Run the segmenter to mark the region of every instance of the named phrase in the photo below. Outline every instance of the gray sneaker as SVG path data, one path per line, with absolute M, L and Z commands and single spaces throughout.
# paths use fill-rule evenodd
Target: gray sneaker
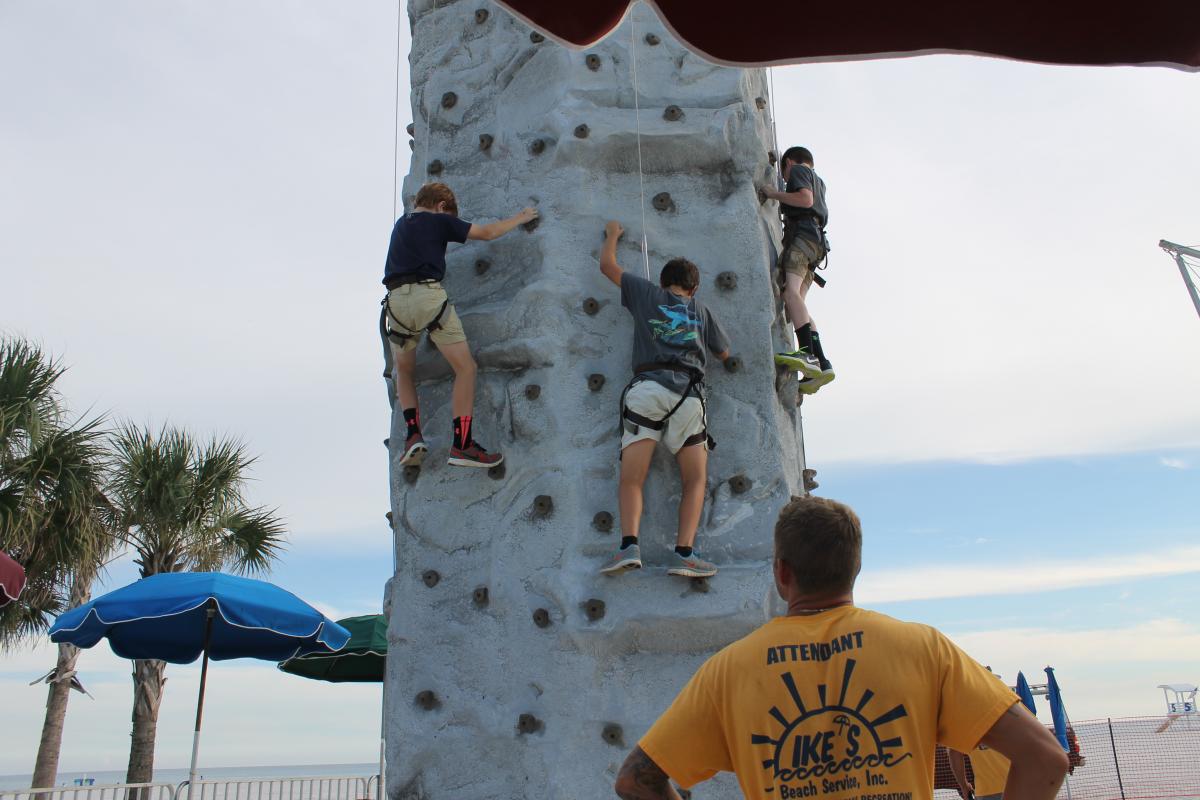
M 694 550 L 690 556 L 685 557 L 673 552 L 671 558 L 671 565 L 666 572 L 669 575 L 699 578 L 713 577 L 718 571 L 715 565 L 700 558 Z
M 774 354 L 774 363 L 798 371 L 808 378 L 816 378 L 822 374 L 820 364 L 817 358 L 803 349 L 799 349 L 791 352 L 782 352 Z
M 634 544 L 622 550 L 618 550 L 612 559 L 600 570 L 601 574 L 616 576 L 630 570 L 642 568 L 639 545 Z

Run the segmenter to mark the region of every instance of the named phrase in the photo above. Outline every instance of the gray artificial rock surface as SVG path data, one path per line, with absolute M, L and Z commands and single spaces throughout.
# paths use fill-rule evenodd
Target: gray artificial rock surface
M 391 501 L 397 568 L 387 590 L 390 649 L 386 690 L 388 789 L 390 798 L 606 798 L 623 757 L 706 656 L 765 621 L 772 596 L 769 562 L 774 515 L 791 495 L 801 493 L 802 439 L 794 376 L 778 377 L 770 358 L 786 336 L 771 269 L 778 245 L 777 209 L 759 202 L 754 182 L 770 180 L 772 139 L 765 72 L 713 66 L 685 50 L 648 8 L 635 9 L 640 115 L 635 119 L 629 19 L 610 38 L 583 52 L 534 38 L 522 23 L 488 0 L 410 0 L 413 150 L 402 192 L 409 205 L 433 161 L 458 197 L 463 218 L 486 222 L 535 204 L 542 214 L 535 230 L 449 248 L 447 285 L 479 363 L 475 429 L 480 442 L 507 455 L 502 473 L 446 466 L 450 438 L 449 369 L 433 348 L 422 342 L 418 377 L 424 430 L 432 450 L 418 475 L 399 466 L 404 420 L 394 413 L 390 437 Z M 686 256 L 701 267 L 701 298 L 723 322 L 744 365 L 735 373 L 716 365 L 709 375 L 709 426 L 719 445 L 709 460 L 709 490 L 697 544 L 722 570 L 706 584 L 666 576 L 664 564 L 674 542 L 680 486 L 674 462 L 660 450 L 647 483 L 641 547 L 647 568 L 613 579 L 596 572 L 619 542 L 619 524 L 604 532 L 592 524 L 599 511 L 617 517 L 618 401 L 631 373 L 631 319 L 597 264 L 604 220 L 616 217 L 628 230 L 617 255 L 625 269 L 643 273 L 636 123 L 640 120 L 651 278 L 671 256 Z M 701 789 L 697 797 L 731 796 L 736 785 L 727 778 Z M 717 276 L 735 272 L 736 288 L 717 288 Z M 650 201 L 664 191 L 671 197 L 660 211 Z M 597 391 L 588 386 L 593 373 L 606 379 Z M 545 628 L 534 622 L 539 608 L 550 618 Z M 538 509 L 542 494 L 552 499 L 552 510 Z

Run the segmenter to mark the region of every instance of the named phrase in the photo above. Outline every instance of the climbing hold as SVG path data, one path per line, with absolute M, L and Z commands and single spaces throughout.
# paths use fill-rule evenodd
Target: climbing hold
M 604 617 L 606 608 L 604 601 L 594 598 L 586 601 L 582 606 L 589 621 L 598 621 Z
M 538 384 L 528 384 L 525 388 L 524 393 L 526 398 L 530 400 L 535 400 L 540 396 L 541 388 Z
M 741 358 L 738 356 L 731 356 L 725 360 L 724 365 L 727 372 L 734 373 L 739 372 L 741 369 L 743 364 Z
M 486 273 L 490 267 L 490 261 L 486 259 L 477 259 L 474 266 L 476 275 L 482 275 Z
M 589 315 L 595 315 L 600 309 L 600 304 L 595 298 L 589 297 L 583 301 L 582 307 L 585 313 Z
M 415 144 L 414 140 L 410 139 L 409 138 L 408 145 L 410 149 L 415 151 Z
M 652 205 L 656 210 L 664 212 L 675 210 L 675 205 L 669 192 L 662 192 L 655 195 L 652 199 Z
M 595 514 L 593 518 L 592 524 L 595 529 L 601 532 L 608 532 L 612 530 L 613 524 L 613 517 L 611 513 L 606 511 L 600 511 Z
M 595 373 L 588 376 L 588 386 L 589 390 L 595 392 L 601 390 L 605 383 L 605 376 L 599 373 Z
M 819 483 L 815 479 L 818 470 L 807 468 L 802 471 L 802 479 L 804 488 L 806 492 L 810 492 L 819 487 Z
M 760 96 L 755 98 L 755 103 L 758 109 L 761 110 L 765 109 L 767 105 L 766 99 Z
M 736 289 L 738 281 L 737 273 L 730 271 L 725 271 L 718 274 L 716 278 L 716 284 L 720 289 L 727 290 L 731 290 Z
M 553 501 L 551 496 L 547 495 L 537 495 L 533 503 L 533 510 L 536 516 L 543 517 L 548 517 L 553 511 Z
M 774 166 L 777 164 L 778 160 L 777 154 L 773 149 L 768 152 L 768 160 L 770 165 Z
M 535 31 L 530 33 L 530 41 L 535 44 L 543 42 L 546 37 Z
M 384 444 L 385 448 L 390 446 L 390 436 L 389 438 L 385 438 L 383 441 L 383 446 Z
M 482 607 L 487 605 L 489 601 L 489 589 L 485 586 L 480 586 L 475 589 L 472 594 L 472 598 L 475 605 L 479 607 Z
M 532 618 L 536 626 L 540 628 L 547 628 L 551 623 L 551 619 L 548 611 L 543 608 L 538 608 L 533 613 Z
M 414 136 L 415 132 L 415 123 L 409 123 L 406 127 L 406 131 L 409 136 Z
M 430 690 L 424 690 L 416 694 L 415 701 L 418 706 L 427 711 L 432 710 L 440 706 L 440 702 L 436 694 Z
M 690 582 L 690 587 L 692 591 L 700 593 L 709 593 L 709 584 L 707 579 L 702 577 L 693 577 Z
M 441 99 L 441 104 L 442 108 L 449 109 L 454 107 L 457 102 L 457 95 L 453 92 L 445 92 Z
M 535 217 L 535 218 L 526 223 L 524 223 L 522 227 L 528 232 L 533 232 L 539 226 L 541 217 Z
M 604 726 L 601 734 L 604 741 L 613 746 L 624 747 L 623 732 L 621 726 L 615 723 L 609 723 Z
M 678 121 L 684 118 L 684 113 L 678 105 L 668 105 L 664 111 L 663 118 L 668 121 Z
M 499 480 L 504 478 L 506 474 L 506 469 L 505 462 L 502 462 L 489 468 L 487 473 L 490 479 Z
M 411 464 L 404 467 L 403 476 L 404 479 L 407 484 L 412 485 L 416 483 L 420 473 L 420 466 Z
M 585 62 L 588 69 L 592 71 L 598 71 L 602 64 L 602 60 L 600 56 L 596 54 L 588 54 L 585 59 Z
M 526 713 L 519 714 L 517 728 L 520 734 L 529 734 L 534 733 L 542 729 L 543 725 L 542 721 L 532 714 Z
M 428 173 L 431 175 L 437 175 L 443 173 L 444 166 L 442 161 L 436 159 L 428 164 Z
M 474 13 L 475 20 L 477 24 L 483 24 L 489 17 L 489 10 L 485 8 L 479 8 Z
M 651 46 L 657 46 L 660 42 L 660 38 L 656 34 L 652 33 L 647 33 L 644 38 L 646 43 Z
M 432 588 L 438 584 L 440 580 L 440 574 L 435 570 L 430 569 L 423 572 L 422 575 L 422 580 L 427 587 Z
M 529 149 L 532 155 L 540 155 L 546 148 L 546 143 L 544 139 L 538 138 L 531 143 Z
M 390 528 L 394 527 L 393 515 L 393 511 L 388 511 L 385 515 L 388 524 Z
M 574 128 L 574 134 L 576 138 L 587 138 L 590 131 L 589 126 L 585 124 L 580 124 Z
M 489 151 L 494 141 L 492 135 L 484 133 L 479 136 L 479 148 L 484 151 Z
M 752 480 L 740 473 L 729 479 L 730 487 L 735 494 L 741 494 L 749 491 L 752 486 Z

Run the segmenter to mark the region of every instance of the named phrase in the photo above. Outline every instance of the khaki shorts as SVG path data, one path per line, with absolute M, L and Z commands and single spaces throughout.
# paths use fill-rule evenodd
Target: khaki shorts
M 396 327 L 396 322 L 411 331 L 422 332 L 434 321 L 448 296 L 439 282 L 404 284 L 393 289 L 388 293 L 387 302 L 389 313 L 388 321 L 394 330 L 405 333 Z M 468 340 L 452 303 L 447 305 L 439 320 L 440 327 L 429 332 L 430 339 L 437 345 L 450 345 Z M 388 337 L 394 352 L 401 353 L 414 349 L 420 341 L 420 335 L 408 339 L 402 344 Z
M 661 441 L 674 454 L 680 450 L 688 438 L 705 431 L 706 427 L 703 405 L 698 397 L 691 396 L 685 400 L 660 430 L 645 428 L 623 418 L 621 450 L 638 441 L 645 440 Z M 625 394 L 625 407 L 635 413 L 652 420 L 662 419 L 679 403 L 680 395 L 649 379 L 643 379 L 631 386 Z
M 782 272 L 794 274 L 802 278 L 805 286 L 812 282 L 813 276 L 813 270 L 820 262 L 824 256 L 824 248 L 797 235 L 779 257 L 779 267 Z

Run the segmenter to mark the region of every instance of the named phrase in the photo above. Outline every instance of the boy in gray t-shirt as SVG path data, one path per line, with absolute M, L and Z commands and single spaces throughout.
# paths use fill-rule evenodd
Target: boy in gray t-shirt
M 693 546 L 704 502 L 709 437 L 707 433 L 703 384 L 707 350 L 723 361 L 729 357 L 729 339 L 709 310 L 694 298 L 699 285 L 699 269 L 681 257 L 667 262 L 660 273 L 660 286 L 623 270 L 616 262 L 616 245 L 624 231 L 617 221 L 609 221 L 600 259 L 601 273 L 620 288 L 622 304 L 634 318 L 633 361 L 634 378 L 622 396 L 622 430 L 619 505 L 622 542 L 615 556 L 601 569 L 602 574 L 617 575 L 642 566 L 638 541 L 644 484 L 655 448 L 660 440 L 676 456 L 682 484 L 676 548 L 667 574 L 689 577 L 711 577 L 717 568 L 697 555 Z

